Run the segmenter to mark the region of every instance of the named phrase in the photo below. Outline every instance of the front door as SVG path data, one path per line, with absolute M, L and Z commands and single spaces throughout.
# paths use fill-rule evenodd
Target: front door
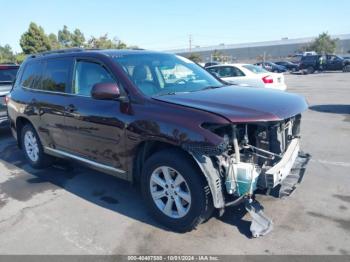
M 112 167 L 120 170 L 124 170 L 122 160 L 122 156 L 125 150 L 124 141 L 124 122 L 122 121 L 123 115 L 121 111 L 121 102 L 116 100 L 96 100 L 91 97 L 91 89 L 95 84 L 104 82 L 109 83 L 115 82 L 120 85 L 107 68 L 98 62 L 84 59 L 76 61 L 73 76 L 73 83 L 72 94 L 68 100 L 68 105 L 66 111 L 66 128 L 69 144 L 69 152 L 75 155 L 94 162 Z

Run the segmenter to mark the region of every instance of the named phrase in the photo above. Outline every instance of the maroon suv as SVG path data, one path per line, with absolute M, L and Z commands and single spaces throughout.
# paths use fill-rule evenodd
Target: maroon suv
M 145 202 L 158 220 L 171 229 L 182 232 L 190 230 L 209 217 L 216 208 L 223 213 L 226 206 L 238 204 L 244 199 L 251 203 L 256 189 L 271 189 L 281 185 L 289 176 L 298 157 L 300 144 L 299 130 L 301 114 L 307 107 L 304 98 L 294 94 L 264 89 L 228 86 L 194 63 L 182 57 L 171 54 L 138 50 L 89 50 L 75 49 L 43 53 L 31 56 L 22 65 L 12 91 L 9 96 L 8 111 L 12 131 L 30 164 L 35 168 L 46 168 L 57 158 L 66 158 L 76 160 L 100 171 L 140 184 Z

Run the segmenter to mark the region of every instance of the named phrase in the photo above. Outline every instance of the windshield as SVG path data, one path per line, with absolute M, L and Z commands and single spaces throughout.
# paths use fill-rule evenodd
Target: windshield
M 254 73 L 258 74 L 267 73 L 268 71 L 259 66 L 251 65 L 247 64 L 249 65 L 243 65 L 243 67 Z
M 16 68 L 13 68 L 9 69 L 0 69 L 0 83 L 3 82 L 10 82 L 10 83 L 14 81 L 15 80 L 18 69 Z
M 187 59 L 180 56 L 169 54 L 122 54 L 113 58 L 125 71 L 142 93 L 149 96 L 168 94 L 174 94 L 180 92 L 192 92 L 210 88 L 214 88 L 222 86 L 224 85 L 204 69 Z

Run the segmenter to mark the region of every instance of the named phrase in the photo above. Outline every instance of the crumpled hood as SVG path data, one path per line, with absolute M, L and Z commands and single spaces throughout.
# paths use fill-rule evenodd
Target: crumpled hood
M 154 96 L 153 99 L 160 101 L 166 102 L 211 112 L 226 118 L 230 121 L 235 123 L 244 122 L 277 121 L 285 119 L 296 115 L 306 110 L 308 107 L 304 97 L 295 94 L 263 88 L 242 87 L 234 86 L 227 86 L 219 88 L 187 93 L 179 93 L 172 95 Z

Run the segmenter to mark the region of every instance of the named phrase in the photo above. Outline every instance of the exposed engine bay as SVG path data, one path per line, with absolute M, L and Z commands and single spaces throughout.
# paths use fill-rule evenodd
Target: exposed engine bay
M 257 237 L 271 231 L 272 227 L 272 223 L 262 212 L 262 208 L 257 208 L 256 200 L 254 198 L 254 193 L 258 188 L 267 192 L 278 186 L 283 190 L 279 197 L 289 195 L 294 189 L 296 184 L 301 181 L 300 175 L 296 172 L 290 172 L 295 169 L 295 165 L 308 160 L 300 154 L 300 126 L 301 114 L 296 116 L 280 121 L 225 125 L 204 124 L 203 127 L 218 135 L 223 138 L 223 143 L 215 148 L 210 148 L 198 145 L 187 145 L 187 149 L 196 159 L 207 179 L 213 196 L 214 206 L 222 210 L 226 207 L 232 205 L 237 205 L 243 202 L 246 202 L 246 208 L 253 218 L 252 231 L 253 236 Z M 287 183 L 283 184 L 286 179 Z

